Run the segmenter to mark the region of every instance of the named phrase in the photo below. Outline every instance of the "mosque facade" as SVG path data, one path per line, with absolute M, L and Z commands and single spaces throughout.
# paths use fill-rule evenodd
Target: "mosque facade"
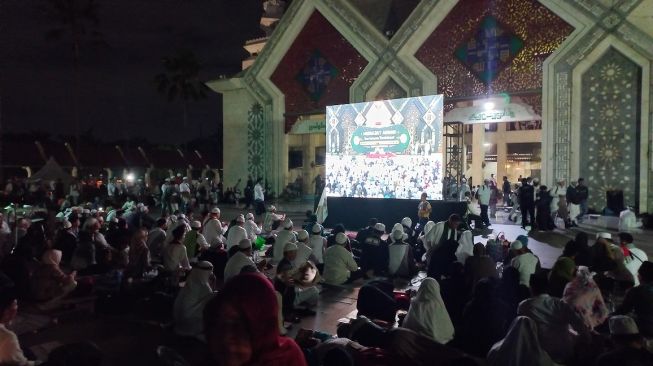
M 270 36 L 247 43 L 246 47 L 253 56 L 244 61 L 244 71 L 233 77 L 209 81 L 208 86 L 224 96 L 224 183 L 227 188 L 248 177 L 265 179 L 273 192 L 280 192 L 299 177 L 306 193 L 312 193 L 312 182 L 319 173 L 324 177 L 325 127 L 325 107 L 330 105 L 438 94 L 444 95 L 445 120 L 465 122 L 466 171 L 476 185 L 491 173 L 498 177 L 538 176 L 550 187 L 556 180 L 583 177 L 590 187 L 590 206 L 600 211 L 605 205 L 605 191 L 622 190 L 626 203 L 649 213 L 653 208 L 653 163 L 650 156 L 652 111 L 653 0 L 295 0 L 280 14 L 281 1 L 265 2 L 275 14 L 263 16 Z

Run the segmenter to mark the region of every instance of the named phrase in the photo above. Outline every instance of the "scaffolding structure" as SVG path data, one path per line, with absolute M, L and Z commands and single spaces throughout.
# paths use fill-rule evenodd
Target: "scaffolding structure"
M 444 152 L 444 163 L 443 196 L 444 200 L 451 200 L 458 201 L 459 197 L 458 193 L 465 173 L 464 169 L 465 165 L 464 154 L 464 125 L 460 122 L 444 122 L 443 127 L 443 134 L 445 151 Z

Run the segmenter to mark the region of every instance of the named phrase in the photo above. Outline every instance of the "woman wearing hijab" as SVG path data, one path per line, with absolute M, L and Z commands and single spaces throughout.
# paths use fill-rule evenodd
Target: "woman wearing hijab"
M 487 364 L 490 366 L 554 366 L 556 365 L 544 349 L 542 349 L 539 343 L 536 323 L 530 318 L 523 316 L 519 316 L 513 322 L 504 339 L 496 343 L 490 350 L 487 356 Z
M 520 284 L 519 275 L 519 271 L 513 267 L 506 267 L 503 272 L 501 280 L 496 290 L 496 296 L 507 304 L 510 310 L 510 319 L 513 319 L 517 313 L 517 308 L 520 302 L 530 297 L 530 289 L 524 285 Z
M 410 329 L 420 334 L 433 339 L 437 342 L 442 344 L 446 344 L 454 338 L 454 328 L 444 303 L 440 294 L 440 287 L 437 281 L 433 278 L 427 277 L 422 282 L 416 296 L 412 301 L 408 312 L 403 323 L 403 327 Z
M 565 257 L 560 257 L 555 263 L 549 274 L 549 285 L 548 294 L 554 297 L 561 298 L 565 287 L 574 277 L 576 270 L 575 262 L 571 258 Z
M 139 229 L 134 234 L 131 240 L 128 256 L 129 256 L 129 261 L 126 270 L 126 276 L 134 278 L 142 278 L 143 274 L 150 268 L 150 254 L 149 249 L 146 243 L 148 235 L 148 232 L 144 229 Z
M 31 287 L 33 296 L 35 300 L 44 302 L 40 307 L 44 309 L 49 309 L 57 306 L 60 300 L 74 290 L 77 284 L 75 280 L 76 272 L 67 275 L 63 273 L 59 266 L 62 256 L 62 252 L 58 250 L 54 250 L 50 249 L 45 251 L 41 260 L 41 264 L 32 277 Z
M 178 335 L 203 339 L 203 334 L 202 323 L 204 308 L 207 303 L 213 296 L 213 291 L 209 282 L 213 271 L 213 267 L 210 262 L 202 261 L 197 264 L 191 271 L 186 281 L 185 285 L 180 291 L 174 303 L 173 311 L 174 319 L 174 330 Z
M 271 282 L 261 274 L 248 273 L 236 276 L 226 283 L 224 289 L 207 304 L 204 314 L 204 330 L 212 358 L 221 366 L 307 366 L 303 353 L 293 339 L 280 336 L 278 319 L 279 315 L 277 299 Z
M 583 319 L 588 327 L 592 329 L 601 324 L 608 318 L 609 313 L 600 290 L 593 279 L 593 275 L 586 266 L 580 266 L 574 279 L 566 285 L 562 299 L 566 303 L 572 307 Z

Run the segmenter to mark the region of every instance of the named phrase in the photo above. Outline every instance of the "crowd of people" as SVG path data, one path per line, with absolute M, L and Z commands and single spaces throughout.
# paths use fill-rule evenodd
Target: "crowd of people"
M 442 160 L 440 154 L 424 156 L 413 156 L 401 155 L 378 157 L 373 157 L 364 155 L 346 156 L 329 156 L 326 162 L 326 179 L 325 188 L 329 196 L 346 197 L 377 198 L 391 198 L 414 199 L 418 198 L 422 192 L 426 192 L 432 199 L 442 199 Z
M 96 312 L 136 311 L 141 301 L 150 301 L 139 317 L 171 323 L 175 334 L 205 343 L 210 363 L 222 365 L 475 365 L 610 365 L 618 361 L 626 365 L 650 365 L 653 331 L 653 265 L 628 233 L 600 234 L 591 246 L 584 232 L 568 243 L 551 270 L 544 269 L 529 247 L 529 237 L 522 235 L 512 242 L 501 238 L 488 240 L 487 244 L 476 243 L 466 219 L 455 214 L 442 222 L 430 221 L 431 208 L 423 193 L 416 223 L 409 216 L 389 227 L 375 219 L 352 235 L 342 224 L 326 230 L 310 211 L 301 225 L 266 203 L 260 182 L 252 183 L 255 212 L 243 212 L 226 222 L 218 205 L 195 206 L 191 197 L 188 207 L 168 207 L 155 216 L 146 203 L 131 195 L 115 199 L 103 211 L 84 201 L 70 207 L 38 211 L 11 224 L 2 217 L 2 257 L 0 275 L 0 364 L 31 364 L 10 326 L 21 304 L 28 304 L 45 313 L 56 311 L 80 296 L 96 295 Z M 301 329 L 294 338 L 286 336 L 303 318 L 315 316 L 325 288 L 359 287 L 356 318 L 339 324 L 337 334 Z M 100 365 L 103 351 L 88 342 L 53 351 L 47 362 L 64 356 L 73 361 L 81 353 L 95 355 L 86 365 Z M 395 288 L 395 280 L 409 284 L 409 290 Z
M 464 184 L 459 192 L 460 200 L 464 200 L 467 204 L 467 215 L 470 220 L 476 222 L 475 227 L 484 228 L 491 226 L 489 218 L 496 218 L 497 206 L 502 203 L 504 207 L 511 207 L 507 218 L 513 222 L 520 224 L 523 229 L 528 228 L 543 231 L 550 231 L 556 227 L 563 228 L 577 227 L 588 213 L 588 203 L 589 191 L 582 178 L 572 182 L 568 187 L 562 179 L 557 181 L 555 186 L 551 188 L 541 185 L 538 178 L 519 178 L 519 183 L 513 184 L 504 176 L 501 188 L 492 174 L 482 185 L 471 187 Z

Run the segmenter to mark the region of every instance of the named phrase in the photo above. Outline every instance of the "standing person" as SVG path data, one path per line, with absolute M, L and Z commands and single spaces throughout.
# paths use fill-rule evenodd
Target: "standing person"
M 418 216 L 420 227 L 424 228 L 423 227 L 429 220 L 432 209 L 431 205 L 430 204 L 427 200 L 428 195 L 424 191 L 421 195 L 421 200 L 419 204 L 418 205 Z
M 254 187 L 254 204 L 256 215 L 261 215 L 266 212 L 265 207 L 265 203 L 264 190 L 261 184 L 262 180 L 260 177 L 259 180 L 258 178 Z
M 579 223 L 583 218 L 588 212 L 588 203 L 589 191 L 587 187 L 584 182 L 584 178 L 579 178 L 578 181 L 577 191 L 580 207 L 580 214 L 578 218 Z
M 491 179 L 489 184 L 491 191 L 489 206 L 489 216 L 494 219 L 496 219 L 496 210 L 497 204 L 500 198 L 499 195 L 500 193 L 496 184 L 495 180 Z
M 552 198 L 550 210 L 551 210 L 552 217 L 555 221 L 556 214 L 565 222 L 565 226 L 569 225 L 568 224 L 567 199 L 566 201 L 567 190 L 564 179 L 558 179 L 556 186 L 550 190 L 550 194 Z
M 522 181 L 522 185 L 519 191 L 520 207 L 522 215 L 522 223 L 521 227 L 526 230 L 526 227 L 535 223 L 535 201 L 534 203 L 535 195 L 534 188 L 529 182 L 527 178 Z
M 244 210 L 248 210 L 251 205 L 253 205 L 254 197 L 254 184 L 252 179 L 249 175 L 247 180 L 246 185 L 244 189 L 245 203 Z
M 182 181 L 179 185 L 179 192 L 181 196 L 181 204 L 182 202 L 181 210 L 182 212 L 186 212 L 189 206 L 191 198 L 191 190 L 189 180 L 189 178 L 184 176 Z
M 479 201 L 481 212 L 481 219 L 486 227 L 492 226 L 491 225 L 488 215 L 488 209 L 492 193 L 492 190 L 489 184 L 491 182 L 487 179 L 485 179 L 483 184 L 478 190 L 476 194 Z
M 536 218 L 536 222 L 538 230 L 545 231 L 549 231 L 554 229 L 554 223 L 550 211 L 553 199 L 550 194 L 548 190 L 547 186 L 543 185 L 539 187 L 539 192 L 538 197 L 536 201 L 537 213 Z
M 503 176 L 503 183 L 502 188 L 503 194 L 504 206 L 510 206 L 511 185 L 509 181 L 507 176 Z
M 577 225 L 581 212 L 580 205 L 580 201 L 578 193 L 577 185 L 577 181 L 572 181 L 570 185 L 566 191 L 566 200 L 568 204 L 569 210 L 569 223 L 570 227 L 579 226 Z

